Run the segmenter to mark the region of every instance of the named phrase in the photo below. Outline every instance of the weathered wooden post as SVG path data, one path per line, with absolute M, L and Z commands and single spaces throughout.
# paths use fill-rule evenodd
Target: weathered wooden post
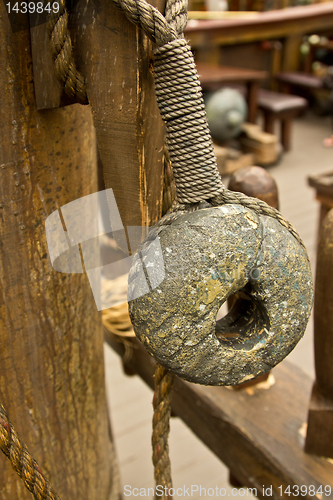
M 77 105 L 60 109 L 36 111 L 29 30 L 12 33 L 4 4 L 0 4 L 0 85 L 2 89 L 1 107 L 0 170 L 0 398 L 17 430 L 62 499 L 78 498 L 95 500 L 117 498 L 117 468 L 110 435 L 104 389 L 103 338 L 100 320 L 86 276 L 82 274 L 62 274 L 53 270 L 48 257 L 44 224 L 47 216 L 62 205 L 97 190 L 95 138 L 90 108 Z M 0 453 L 0 499 L 5 500 L 31 500 L 31 495 L 11 467 L 6 457 Z
M 76 66 L 85 81 L 87 97 L 91 109 L 96 132 L 97 146 L 103 171 L 105 187 L 113 190 L 124 226 L 148 226 L 154 224 L 162 214 L 164 128 L 157 105 L 154 90 L 152 44 L 141 30 L 128 21 L 123 13 L 118 10 L 112 2 L 103 1 L 99 3 L 97 9 L 93 2 L 78 0 L 70 13 L 69 32 L 71 36 Z M 36 86 L 41 92 L 37 95 L 38 109 L 53 108 L 65 104 L 68 98 L 64 99 L 64 90 L 58 82 L 55 73 L 50 51 L 42 48 L 49 43 L 45 25 L 31 29 L 34 71 Z M 163 10 L 164 0 L 157 0 L 150 3 Z
M 162 210 L 164 130 L 154 91 L 153 66 L 153 49 L 152 44 L 139 28 L 128 21 L 123 13 L 118 10 L 113 3 L 105 0 L 99 4 L 99 9 L 95 9 L 94 4 L 85 0 L 80 0 L 72 14 L 72 25 L 75 32 L 72 37 L 76 51 L 78 68 L 85 78 L 89 102 L 92 109 L 98 147 L 103 167 L 105 186 L 113 189 L 124 226 L 151 226 L 161 217 Z M 149 2 L 163 10 L 164 0 Z M 82 20 L 83 11 L 85 17 L 89 22 L 86 27 Z
M 332 441 L 333 427 L 333 365 L 332 361 L 333 355 L 333 210 L 331 209 L 322 222 L 319 235 L 315 288 L 314 317 L 315 364 L 316 380 L 313 387 L 308 417 L 308 426 L 305 450 L 310 453 L 333 458 L 333 445 Z

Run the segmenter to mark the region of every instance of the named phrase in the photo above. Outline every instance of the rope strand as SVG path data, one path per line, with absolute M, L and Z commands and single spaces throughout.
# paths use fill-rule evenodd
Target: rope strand
M 171 468 L 169 454 L 168 439 L 170 428 L 169 424 L 170 420 L 171 410 L 172 390 L 174 378 L 173 374 L 161 365 L 157 364 L 155 370 L 155 390 L 153 400 L 153 409 L 154 407 L 152 442 L 153 453 L 152 457 L 154 468 L 155 486 L 159 487 L 156 493 L 156 498 L 164 500 L 169 500 L 172 498 L 169 493 L 171 487 L 172 489 Z M 164 492 L 160 495 L 162 488 Z
M 205 108 L 201 88 L 192 53 L 189 46 L 185 40 L 179 38 L 155 50 L 155 81 L 156 95 L 161 115 L 166 124 L 166 141 L 176 184 L 177 199 L 181 203 L 195 203 L 216 196 L 222 192 L 224 188 L 218 171 L 212 142 L 207 122 Z
M 33 495 L 36 500 L 60 500 L 60 497 L 54 491 L 50 484 L 43 475 L 37 463 L 30 454 L 24 443 L 22 442 L 13 425 L 10 421 L 4 408 L 0 402 L 0 448 L 4 454 L 8 457 L 14 470 L 23 481 L 26 487 Z
M 85 84 L 83 76 L 79 73 L 76 67 L 72 52 L 72 44 L 70 35 L 68 29 L 68 13 L 65 4 L 65 0 L 57 0 L 59 4 L 59 11 L 56 18 L 53 13 L 48 21 L 47 26 L 50 39 L 50 45 L 56 76 L 59 81 L 64 87 L 67 94 L 72 98 L 76 97 L 79 103 L 84 104 L 88 104 Z

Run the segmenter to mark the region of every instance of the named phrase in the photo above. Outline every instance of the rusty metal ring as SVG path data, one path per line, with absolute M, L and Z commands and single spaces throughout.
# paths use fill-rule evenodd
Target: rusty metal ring
M 312 276 L 306 252 L 291 234 L 273 217 L 261 216 L 240 205 L 225 205 L 220 207 L 208 208 L 191 213 L 179 215 L 170 225 L 163 225 L 163 218 L 157 228 L 153 229 L 134 258 L 129 277 L 129 288 L 128 295 L 130 316 L 137 336 L 157 361 L 186 380 L 207 385 L 232 385 L 244 382 L 265 373 L 278 363 L 293 349 L 304 333 L 312 307 Z M 216 317 L 222 304 L 234 293 L 236 299 L 229 314 L 217 322 Z

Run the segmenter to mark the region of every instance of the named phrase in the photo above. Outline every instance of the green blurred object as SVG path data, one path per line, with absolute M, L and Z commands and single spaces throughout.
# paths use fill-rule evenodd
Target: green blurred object
M 215 92 L 207 93 L 205 97 L 206 112 L 209 126 L 213 140 L 220 143 L 236 137 L 240 134 L 242 123 L 246 120 L 247 114 L 247 105 L 244 97 L 237 90 L 230 88 L 224 88 Z

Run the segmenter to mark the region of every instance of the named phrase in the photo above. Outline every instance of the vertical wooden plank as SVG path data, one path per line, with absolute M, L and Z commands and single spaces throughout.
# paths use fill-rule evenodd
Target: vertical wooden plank
M 97 190 L 96 157 L 95 137 L 89 108 L 76 105 L 60 109 L 37 112 L 35 103 L 29 31 L 12 33 L 4 5 L 0 4 L 0 85 L 2 90 L 0 152 L 0 398 L 16 428 L 58 493 L 65 499 L 79 499 L 100 500 L 110 498 L 115 482 L 113 476 L 116 469 L 112 469 L 113 446 L 110 439 L 104 386 L 103 341 L 100 318 L 85 274 L 63 274 L 53 270 L 49 261 L 44 226 L 46 217 L 56 209 L 73 200 Z M 11 467 L 7 458 L 0 454 L 0 500 L 31 500 L 31 495 Z
M 125 18 L 124 14 L 116 9 L 112 2 L 103 0 L 98 4 L 98 8 L 91 2 L 80 0 L 72 14 L 72 38 L 76 53 L 77 66 L 86 80 L 88 98 L 92 108 L 99 152 L 103 167 L 105 186 L 113 189 L 124 226 L 147 226 L 155 222 L 161 216 L 163 177 L 163 147 L 164 137 L 163 128 L 154 93 L 152 44 L 142 32 Z
M 302 41 L 302 34 L 294 34 L 296 35 L 291 35 L 286 38 L 284 43 L 283 54 L 282 67 L 282 71 L 286 72 L 291 71 L 298 71 L 300 64 L 300 48 Z
M 333 210 L 332 208 L 325 218 L 321 226 L 318 247 L 315 290 L 314 321 L 315 359 L 316 380 L 314 384 L 311 398 L 308 419 L 308 428 L 306 440 L 306 451 L 314 454 L 333 458 L 333 444 L 331 439 L 333 432 L 333 309 Z

